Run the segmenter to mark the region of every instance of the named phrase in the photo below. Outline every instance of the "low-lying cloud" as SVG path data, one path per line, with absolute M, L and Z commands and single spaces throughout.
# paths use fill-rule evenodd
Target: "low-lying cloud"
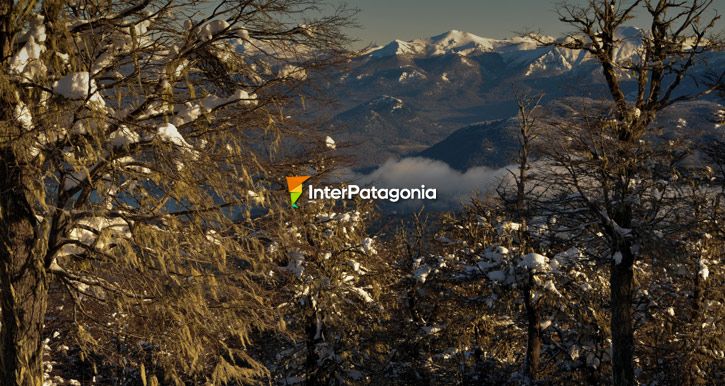
M 407 210 L 418 208 L 422 203 L 426 208 L 439 209 L 445 209 L 459 207 L 470 200 L 471 196 L 482 195 L 493 192 L 509 174 L 506 167 L 499 169 L 493 169 L 485 167 L 475 167 L 463 172 L 457 171 L 443 162 L 425 158 L 416 157 L 397 160 L 389 160 L 375 170 L 368 174 L 355 173 L 349 169 L 339 171 L 338 176 L 343 182 L 365 186 L 375 186 L 379 188 L 417 188 L 421 185 L 437 189 L 437 201 L 402 201 L 396 204 L 396 209 Z

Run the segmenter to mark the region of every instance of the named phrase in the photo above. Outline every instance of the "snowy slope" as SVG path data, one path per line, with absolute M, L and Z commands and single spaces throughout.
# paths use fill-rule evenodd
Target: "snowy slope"
M 426 39 L 419 39 L 408 41 L 395 40 L 384 46 L 371 49 L 364 54 L 370 58 L 382 58 L 392 56 L 403 56 L 421 58 L 455 54 L 462 56 L 473 56 L 492 52 L 501 55 L 505 62 L 514 65 L 525 66 L 523 72 L 525 76 L 545 75 L 558 72 L 569 71 L 582 64 L 593 59 L 583 51 L 551 47 L 543 47 L 530 37 L 518 36 L 507 39 L 494 39 L 481 37 L 471 33 L 456 30 L 452 30 Z M 642 31 L 633 27 L 624 27 L 617 33 L 623 43 L 615 53 L 615 57 L 618 62 L 623 62 L 635 59 L 641 41 Z M 540 36 L 541 41 L 554 41 L 552 37 Z
M 495 51 L 499 50 L 504 51 L 510 50 L 513 46 L 517 49 L 530 49 L 537 48 L 533 40 L 522 38 L 518 38 L 507 40 L 484 38 L 471 33 L 457 30 L 451 30 L 427 39 L 419 39 L 408 41 L 395 40 L 382 47 L 374 48 L 365 54 L 377 58 L 395 55 L 426 56 L 435 56 L 456 53 L 463 55 L 473 55 L 479 53 Z
M 343 72 L 327 74 L 321 79 L 330 95 L 340 102 L 338 106 L 321 106 L 326 112 L 327 129 L 339 143 L 355 144 L 348 151 L 357 164 L 364 167 L 379 165 L 388 158 L 423 153 L 432 158 L 443 160 L 459 170 L 478 165 L 496 166 L 508 161 L 516 141 L 510 141 L 510 125 L 480 124 L 500 120 L 504 122 L 517 113 L 513 90 L 542 95 L 546 104 L 567 98 L 577 101 L 593 101 L 608 97 L 608 90 L 597 62 L 583 51 L 541 46 L 530 37 L 514 37 L 507 39 L 488 39 L 457 30 L 453 30 L 430 38 L 408 41 L 396 40 L 382 47 L 373 48 L 353 59 Z M 637 59 L 642 32 L 635 28 L 623 28 L 617 33 L 621 43 L 614 56 L 621 63 Z M 701 75 L 725 66 L 725 56 L 721 51 L 703 55 L 704 60 L 693 68 L 693 75 Z M 710 95 L 710 103 L 696 113 L 706 120 L 719 108 L 716 96 Z M 629 98 L 637 91 L 635 81 L 624 74 L 623 90 Z M 702 87 L 689 78 L 683 81 L 681 92 L 692 93 Z M 687 112 L 682 111 L 679 116 L 694 122 Z M 542 36 L 538 39 L 553 41 L 551 37 Z M 710 130 L 713 124 L 702 122 Z

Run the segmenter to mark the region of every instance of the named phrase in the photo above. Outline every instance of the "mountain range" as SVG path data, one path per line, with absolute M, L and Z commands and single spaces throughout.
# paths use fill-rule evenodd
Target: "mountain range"
M 330 117 L 325 129 L 339 142 L 352 144 L 346 150 L 359 168 L 375 167 L 388 159 L 416 155 L 442 160 L 458 170 L 476 166 L 498 166 L 508 163 L 516 153 L 516 121 L 511 119 L 516 113 L 515 94 L 543 95 L 542 103 L 547 112 L 566 115 L 571 112 L 564 105 L 586 106 L 595 104 L 607 97 L 607 90 L 598 62 L 582 51 L 540 45 L 537 41 L 554 41 L 553 37 L 515 37 L 508 39 L 491 39 L 460 31 L 454 30 L 429 38 L 407 41 L 395 40 L 382 46 L 371 47 L 352 59 L 344 70 L 331 74 L 327 73 L 319 80 L 327 94 L 339 102 L 327 110 Z M 708 99 L 677 106 L 663 113 L 660 124 L 675 129 L 680 118 L 688 123 L 688 127 L 709 136 L 722 137 L 722 130 L 716 129 L 713 120 L 722 107 L 720 99 L 711 95 Z M 682 93 L 692 92 L 702 86 L 695 81 L 713 70 L 725 68 L 725 56 L 722 51 L 704 54 L 680 89 Z M 621 63 L 636 59 L 643 32 L 633 26 L 617 31 L 621 43 L 614 56 Z M 635 81 L 623 73 L 625 92 L 631 97 L 635 89 Z

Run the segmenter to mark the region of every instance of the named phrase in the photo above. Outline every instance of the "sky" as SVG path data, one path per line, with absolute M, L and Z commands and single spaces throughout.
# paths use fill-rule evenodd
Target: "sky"
M 506 38 L 523 31 L 539 31 L 551 35 L 557 35 L 572 30 L 558 21 L 554 6 L 561 0 L 338 0 L 361 10 L 357 17 L 360 28 L 349 31 L 352 36 L 359 40 L 355 45 L 359 48 L 371 43 L 384 44 L 395 39 L 408 40 L 433 36 L 454 29 L 466 31 L 483 37 L 498 38 Z M 725 12 L 725 0 L 715 0 L 714 8 Z

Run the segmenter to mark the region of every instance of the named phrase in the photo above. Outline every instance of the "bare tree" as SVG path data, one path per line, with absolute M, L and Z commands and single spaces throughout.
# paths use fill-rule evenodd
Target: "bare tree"
M 247 141 L 255 127 L 274 133 L 291 124 L 281 112 L 289 93 L 312 69 L 339 60 L 346 38 L 339 32 L 350 14 L 341 8 L 324 17 L 315 0 L 173 1 L 4 1 L 0 3 L 1 90 L 0 95 L 0 277 L 2 305 L 0 377 L 6 384 L 41 385 L 42 334 L 48 302 L 73 301 L 74 307 L 64 308 L 86 350 L 103 352 L 103 347 L 126 346 L 125 361 L 139 368 L 142 379 L 162 378 L 164 383 L 249 381 L 268 373 L 247 351 L 250 332 L 276 324 L 257 282 L 266 260 L 257 227 L 272 226 L 251 214 L 253 209 L 273 206 L 269 191 L 277 179 L 255 146 Z M 49 287 L 57 288 L 60 298 L 49 298 Z
M 535 111 L 539 105 L 543 95 L 536 96 L 516 95 L 517 102 L 519 129 L 519 152 L 517 162 L 517 173 L 511 172 L 516 189 L 515 195 L 511 196 L 507 194 L 504 186 L 500 186 L 498 190 L 499 196 L 509 209 L 510 214 L 520 225 L 517 239 L 522 253 L 535 252 L 538 246 L 533 238 L 529 236 L 527 225 L 531 223 L 532 212 L 529 204 L 529 200 L 536 200 L 532 196 L 538 185 L 535 181 L 530 181 L 531 155 L 533 143 L 537 137 L 536 131 L 537 119 Z M 525 267 L 525 277 L 522 281 L 521 289 L 527 322 L 527 342 L 524 369 L 527 384 L 537 380 L 542 346 L 541 314 L 540 303 L 534 295 L 536 270 Z
M 648 141 L 647 135 L 652 133 L 652 124 L 660 111 L 676 102 L 691 99 L 716 89 L 712 86 L 693 94 L 683 94 L 680 90 L 690 70 L 703 53 L 717 47 L 717 41 L 707 36 L 720 16 L 709 16 L 712 0 L 680 2 L 640 0 L 630 1 L 590 1 L 585 5 L 566 3 L 559 7 L 560 20 L 575 28 L 576 32 L 548 44 L 567 49 L 582 50 L 599 62 L 613 104 L 610 116 L 601 116 L 587 122 L 579 122 L 580 134 L 570 135 L 563 133 L 564 143 L 556 158 L 558 163 L 568 171 L 567 181 L 577 199 L 593 216 L 584 221 L 595 221 L 606 236 L 612 257 L 610 270 L 613 380 L 615 385 L 634 385 L 634 323 L 632 315 L 632 304 L 635 287 L 633 269 L 647 227 L 657 209 L 638 202 L 637 197 L 648 189 L 637 183 L 651 164 L 650 152 L 642 144 Z M 644 11 L 650 22 L 649 29 L 641 31 L 640 48 L 633 60 L 619 61 L 614 53 L 623 44 L 618 32 L 637 10 Z M 626 97 L 625 78 L 636 79 L 636 88 L 632 98 Z M 716 76 L 722 80 L 723 72 Z
M 371 203 L 351 202 L 337 206 L 334 202 L 317 201 L 304 203 L 287 218 L 288 227 L 271 236 L 270 255 L 280 263 L 275 277 L 278 308 L 284 317 L 287 332 L 291 338 L 279 347 L 270 347 L 278 379 L 309 385 L 325 385 L 338 382 L 358 382 L 374 379 L 384 364 L 374 350 L 375 345 L 384 344 L 376 334 L 387 311 L 382 290 L 391 278 L 388 256 L 377 252 L 382 247 L 377 240 L 368 236 L 367 229 L 373 213 Z

